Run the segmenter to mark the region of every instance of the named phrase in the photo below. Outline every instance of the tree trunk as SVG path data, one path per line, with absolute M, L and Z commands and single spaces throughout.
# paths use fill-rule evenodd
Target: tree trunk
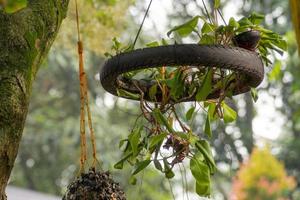
M 5 190 L 16 158 L 28 109 L 31 90 L 34 79 L 43 59 L 47 54 L 56 36 L 62 21 L 66 15 L 69 0 L 28 0 L 28 7 L 11 14 L 5 13 L 0 7 L 0 200 L 6 200 Z
M 300 2 L 297 0 L 290 0 L 290 5 L 292 13 L 292 17 L 295 31 L 297 40 L 298 42 L 298 48 L 300 48 Z M 299 54 L 300 56 L 300 52 L 299 50 Z

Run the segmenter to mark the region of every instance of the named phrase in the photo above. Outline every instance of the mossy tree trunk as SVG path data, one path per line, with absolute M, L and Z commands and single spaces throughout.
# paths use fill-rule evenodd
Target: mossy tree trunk
M 21 139 L 28 108 L 32 85 L 40 65 L 47 54 L 56 36 L 62 21 L 66 15 L 69 0 L 28 0 L 27 7 L 14 13 L 10 14 L 6 13 L 0 8 L 0 200 L 6 200 L 5 190 L 18 152 L 19 143 Z

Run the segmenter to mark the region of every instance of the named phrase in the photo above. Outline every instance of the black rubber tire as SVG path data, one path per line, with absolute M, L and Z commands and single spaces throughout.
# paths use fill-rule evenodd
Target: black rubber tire
M 245 75 L 246 79 L 242 82 L 239 82 L 239 86 L 234 89 L 233 95 L 237 95 L 249 91 L 251 87 L 254 88 L 258 86 L 262 81 L 264 77 L 264 69 L 262 61 L 258 54 L 258 53 L 237 47 L 227 47 L 219 45 L 209 45 L 187 44 L 180 44 L 178 45 L 174 45 L 154 47 L 135 50 L 130 52 L 117 55 L 106 61 L 100 72 L 100 81 L 105 90 L 117 96 L 117 89 L 120 85 L 119 82 L 123 80 L 119 76 L 124 73 L 136 70 L 166 66 L 198 66 L 215 67 L 229 69 Z M 220 95 L 215 93 L 208 96 L 208 99 L 216 98 Z M 193 97 L 191 99 L 187 99 L 184 101 L 192 101 L 196 99 Z M 152 101 L 146 97 L 145 100 Z M 133 85 L 128 87 L 135 88 Z M 129 83 L 124 83 L 125 85 Z

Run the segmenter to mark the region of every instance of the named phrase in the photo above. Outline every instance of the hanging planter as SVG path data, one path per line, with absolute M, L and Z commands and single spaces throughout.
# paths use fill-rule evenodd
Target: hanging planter
M 256 88 L 262 81 L 264 76 L 264 68 L 261 59 L 257 53 L 242 48 L 234 47 L 228 47 L 217 45 L 178 44 L 173 45 L 154 47 L 136 50 L 130 52 L 117 55 L 108 60 L 103 67 L 100 76 L 101 83 L 105 90 L 119 97 L 118 90 L 122 90 L 129 94 L 122 97 L 138 100 L 140 99 L 139 95 L 143 92 L 144 96 L 144 100 L 149 101 L 162 102 L 162 92 L 156 92 L 155 96 L 151 95 L 151 88 L 156 85 L 163 85 L 164 81 L 158 81 L 154 79 L 150 80 L 140 80 L 127 78 L 121 75 L 138 70 L 142 70 L 170 66 L 168 67 L 186 68 L 192 72 L 189 76 L 185 77 L 184 87 L 181 94 L 177 98 L 173 96 L 168 101 L 178 103 L 184 101 L 196 101 L 196 95 L 201 88 L 193 85 L 191 76 L 197 74 L 200 70 L 205 71 L 211 69 L 230 70 L 233 72 L 223 77 L 214 77 L 213 83 L 218 84 L 221 79 L 226 80 L 234 73 L 237 76 L 229 82 L 227 86 L 234 85 L 231 95 L 236 95 L 247 92 L 252 88 Z M 221 97 L 222 88 L 215 85 L 215 88 L 208 94 L 206 99 L 202 100 L 215 99 Z M 191 87 L 195 88 L 191 92 Z
M 81 40 L 78 8 L 76 0 L 75 3 L 76 7 L 76 11 L 78 38 L 79 73 L 80 102 L 80 168 L 78 176 L 70 183 L 64 196 L 62 200 L 126 200 L 125 194 L 118 183 L 113 180 L 110 172 L 103 172 L 101 164 L 97 157 L 96 140 L 92 122 L 92 118 L 91 111 L 89 105 L 88 91 L 87 78 L 84 67 L 83 44 Z M 92 163 L 90 166 L 88 162 L 90 160 L 87 146 L 86 129 L 88 129 L 90 134 L 91 145 L 92 155 Z M 88 166 L 89 170 L 85 171 Z M 85 126 L 88 125 L 88 128 Z
M 93 169 L 92 168 L 89 172 L 81 174 L 81 177 L 72 182 L 68 187 L 67 192 L 63 198 L 63 200 L 76 200 L 80 199 L 95 200 L 104 200 L 108 199 L 113 200 L 126 200 L 125 194 L 118 183 L 114 182 L 109 172 L 98 172 Z
M 151 0 L 145 16 L 133 45 L 125 46 L 114 38 L 112 48 L 115 53 L 107 53 L 108 58 L 100 72 L 100 81 L 105 90 L 116 96 L 139 101 L 141 113 L 138 117 L 128 137 L 120 142 L 120 148 L 123 152 L 123 156 L 119 162 L 114 165 L 115 169 L 122 169 L 126 162 L 133 166 L 131 183 L 135 184 L 139 173 L 152 163 L 157 170 L 164 174 L 167 179 L 172 179 L 175 175 L 177 165 L 181 169 L 184 160 L 189 159 L 189 168 L 196 182 L 196 191 L 199 196 L 211 196 L 211 176 L 217 171 L 209 141 L 212 137 L 211 123 L 222 120 L 225 124 L 234 122 L 237 117 L 236 111 L 227 104 L 225 99 L 250 91 L 255 102 L 258 98 L 255 89 L 264 80 L 264 63 L 267 67 L 271 62 L 268 57 L 273 50 L 280 52 L 286 49 L 286 44 L 282 37 L 275 33 L 260 26 L 264 16 L 254 13 L 237 21 L 232 17 L 227 24 L 223 18 L 219 9 L 220 1 L 215 1 L 214 14 L 213 19 L 207 12 L 205 16 L 197 16 L 183 24 L 175 27 L 167 33 L 171 40 L 164 39 L 148 44 L 146 48 L 134 50 L 134 47 L 150 7 Z M 203 129 L 193 130 L 195 120 L 197 112 L 203 110 Z M 183 38 L 191 36 L 200 40 L 195 44 L 180 44 Z M 218 25 L 217 12 L 223 19 L 223 25 Z M 202 20 L 202 28 L 198 29 L 199 20 Z M 181 106 L 184 101 L 190 103 Z

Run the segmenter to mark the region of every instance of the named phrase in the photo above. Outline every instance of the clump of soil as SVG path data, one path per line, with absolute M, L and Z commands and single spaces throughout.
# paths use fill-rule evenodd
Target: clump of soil
M 77 178 L 69 185 L 66 193 L 62 200 L 126 200 L 125 194 L 118 183 L 114 182 L 109 172 L 98 172 L 93 169 L 90 169 L 89 172 L 81 174 L 81 176 Z

